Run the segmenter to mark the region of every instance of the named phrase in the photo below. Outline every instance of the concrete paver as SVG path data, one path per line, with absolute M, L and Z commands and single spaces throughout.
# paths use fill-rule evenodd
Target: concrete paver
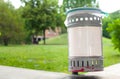
M 62 78 L 66 77 L 70 75 L 63 73 L 50 72 L 37 70 L 28 69 L 20 68 L 12 67 L 4 66 L 0 66 L 0 79 L 64 79 Z M 120 64 L 115 64 L 117 65 L 113 65 L 108 67 L 103 70 L 105 71 L 95 72 L 90 72 L 85 74 L 85 76 L 96 76 L 101 78 L 99 79 L 120 79 Z
M 104 71 L 96 72 L 90 72 L 85 75 L 91 75 L 101 77 L 101 79 L 120 79 L 120 64 L 117 64 L 104 68 Z
M 67 76 L 67 74 L 61 73 L 50 72 L 44 71 L 35 70 L 20 68 L 11 67 L 5 66 L 0 66 L 0 79 L 60 79 L 66 76 Z

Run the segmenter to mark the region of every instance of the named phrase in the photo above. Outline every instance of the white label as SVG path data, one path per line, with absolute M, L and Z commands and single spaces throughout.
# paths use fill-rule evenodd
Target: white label
M 102 48 L 101 43 L 102 45 L 101 40 L 101 36 L 102 38 L 101 31 L 101 27 L 90 26 L 86 27 L 88 26 L 84 26 L 82 27 L 78 27 L 68 28 L 68 32 L 69 44 L 69 56 L 102 56 Z

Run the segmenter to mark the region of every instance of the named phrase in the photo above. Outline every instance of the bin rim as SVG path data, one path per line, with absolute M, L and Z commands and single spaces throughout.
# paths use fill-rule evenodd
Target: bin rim
M 102 14 L 106 15 L 108 13 L 106 13 L 101 10 L 97 8 L 93 8 L 85 7 L 78 7 L 80 8 L 75 8 L 70 10 L 66 12 L 66 16 L 67 15 L 72 12 L 77 11 L 90 10 L 98 11 Z

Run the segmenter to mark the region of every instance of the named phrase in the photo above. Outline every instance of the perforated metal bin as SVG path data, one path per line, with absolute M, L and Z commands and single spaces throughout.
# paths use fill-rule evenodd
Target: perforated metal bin
M 65 22 L 66 28 L 67 26 L 69 45 L 69 71 L 74 72 L 83 72 L 98 71 L 102 71 L 103 69 L 103 62 L 102 45 L 102 27 L 101 29 L 102 20 L 101 22 L 102 16 L 101 18 L 102 11 L 100 9 L 92 8 L 75 8 L 77 9 L 73 9 L 67 12 L 67 17 Z

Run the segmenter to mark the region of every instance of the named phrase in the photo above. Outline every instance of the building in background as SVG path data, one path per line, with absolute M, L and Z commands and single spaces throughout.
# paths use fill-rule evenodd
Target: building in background
M 53 31 L 53 29 L 49 27 L 50 28 L 46 29 L 45 34 L 45 38 L 47 39 L 55 37 L 60 35 L 61 33 L 61 28 L 60 27 L 56 27 Z M 35 36 L 32 38 L 32 42 L 33 44 L 37 44 L 41 41 L 43 40 L 43 36 L 42 36 L 38 35 L 40 36 Z

